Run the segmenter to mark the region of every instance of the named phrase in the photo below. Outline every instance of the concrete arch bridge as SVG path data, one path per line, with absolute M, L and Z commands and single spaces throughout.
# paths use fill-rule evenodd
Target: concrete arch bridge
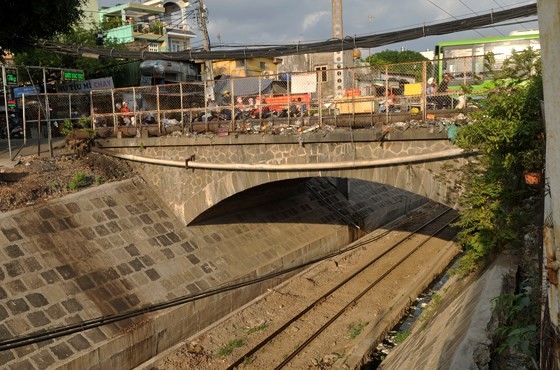
M 203 136 L 109 139 L 97 140 L 94 150 L 129 160 L 131 164 L 158 193 L 181 221 L 188 225 L 217 204 L 243 191 L 267 184 L 290 180 L 315 177 L 328 177 L 337 178 L 337 185 L 342 192 L 347 192 L 348 178 L 390 185 L 420 195 L 455 208 L 461 189 L 459 168 L 463 165 L 469 155 L 451 143 L 445 131 L 435 133 L 432 127 L 405 130 L 385 131 L 377 128 L 338 132 L 332 131 L 293 135 L 257 135 Z

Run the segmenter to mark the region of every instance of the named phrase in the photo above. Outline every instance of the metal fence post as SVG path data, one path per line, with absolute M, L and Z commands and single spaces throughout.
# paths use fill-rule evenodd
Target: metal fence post
M 422 120 L 425 121 L 427 120 L 427 112 L 426 112 L 428 104 L 427 103 L 427 90 L 426 92 L 427 86 L 427 62 L 423 60 L 422 65 L 422 79 L 421 100 L 421 108 L 420 108 L 422 112 Z
M 8 107 L 7 100 L 7 93 L 6 74 L 6 70 L 5 65 L 2 65 L 2 83 L 4 95 L 5 118 L 6 120 L 6 131 L 8 143 L 9 153 L 10 160 L 12 157 L 11 141 L 10 134 L 9 117 L 8 112 L 7 105 Z
M 138 137 L 139 135 L 138 128 L 139 126 L 138 121 L 137 108 L 136 89 L 135 87 L 132 87 L 133 100 L 132 104 L 133 108 L 132 107 L 133 111 L 132 117 L 134 118 L 134 125 L 136 128 L 137 132 L 136 133 Z
M 114 133 L 116 136 L 118 129 L 118 118 L 115 111 L 116 106 L 114 94 L 114 89 L 111 89 L 111 97 L 113 116 L 113 123 Z
M 158 120 L 158 126 L 159 134 L 163 133 L 162 132 L 162 124 L 160 106 L 160 85 L 156 85 L 156 99 L 157 105 L 156 105 Z
M 388 102 L 389 96 L 389 89 L 388 78 L 389 74 L 388 69 L 388 65 L 385 65 L 385 104 L 384 102 L 385 108 L 386 124 L 390 123 L 389 122 L 389 106 Z
M 323 121 L 322 108 L 323 104 L 322 87 L 322 71 L 317 69 L 316 74 L 316 78 L 318 82 L 318 106 L 319 122 L 319 126 L 322 127 L 323 125 Z M 321 76 L 321 78 L 318 77 Z
M 287 94 L 288 100 L 287 98 L 288 103 L 287 106 L 288 122 L 288 126 L 290 126 L 291 122 L 291 77 L 292 73 L 288 73 L 286 74 L 287 82 Z
M 26 107 L 25 94 L 22 94 L 22 107 L 23 105 L 22 115 L 24 134 L 24 146 L 27 145 L 27 135 L 26 112 Z
M 71 94 L 68 94 L 68 104 L 69 116 L 71 122 L 72 120 L 72 111 L 71 98 Z
M 50 118 L 50 107 L 47 90 L 46 72 L 46 68 L 44 67 L 42 68 L 43 72 L 43 77 L 44 91 L 46 112 L 47 130 L 48 143 L 49 149 L 49 153 L 51 157 L 53 156 L 52 137 L 51 125 Z
M 237 131 L 235 130 L 236 126 L 236 122 L 235 118 L 236 114 L 235 109 L 235 92 L 234 83 L 235 79 L 230 79 L 229 81 L 231 85 L 231 123 L 232 127 L 230 128 L 232 132 Z
M 356 104 L 355 83 L 355 69 L 353 68 L 351 69 L 352 81 L 351 89 L 352 105 L 352 116 L 351 129 L 355 126 L 356 120 L 355 112 Z
M 89 91 L 90 110 L 90 115 L 92 122 L 92 128 L 95 129 L 96 129 L 96 117 L 95 113 L 96 113 L 93 106 L 93 97 L 92 90 Z
M 262 79 L 263 79 L 262 75 L 259 75 L 258 83 L 259 89 L 257 99 L 258 99 L 255 103 L 258 108 L 259 122 L 262 125 L 263 120 L 262 113 L 261 103 L 262 99 Z

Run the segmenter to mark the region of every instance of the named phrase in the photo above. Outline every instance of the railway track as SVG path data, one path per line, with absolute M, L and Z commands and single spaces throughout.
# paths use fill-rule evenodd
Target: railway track
M 226 369 L 247 368 L 306 368 L 313 362 L 318 366 L 324 358 L 324 346 L 315 345 L 319 338 L 323 338 L 322 343 L 331 340 L 335 343 L 340 343 L 339 338 L 346 335 L 348 328 L 380 327 L 384 325 L 384 317 L 402 296 L 403 287 L 397 282 L 411 279 L 410 271 L 415 271 L 414 265 L 421 265 L 434 256 L 444 243 L 452 239 L 455 232 L 449 226 L 456 218 L 455 213 L 448 209 L 442 211 L 438 206 L 418 213 L 403 222 L 384 232 L 371 234 L 354 243 L 360 248 L 373 251 L 366 261 L 359 261 L 353 271 L 348 272 L 342 280 L 299 309 L 291 318 L 257 343 L 252 343 L 249 350 L 235 352 L 236 358 L 227 365 Z M 330 356 L 338 356 L 337 361 L 343 359 L 348 346 L 335 346 L 340 348 L 332 352 Z M 357 313 L 370 311 L 370 318 Z M 376 302 L 377 297 L 383 297 L 383 302 Z

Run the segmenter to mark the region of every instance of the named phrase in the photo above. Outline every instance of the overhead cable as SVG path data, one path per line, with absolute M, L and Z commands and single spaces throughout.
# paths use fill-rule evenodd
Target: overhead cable
M 430 25 L 424 25 L 409 29 L 356 37 L 347 37 L 343 39 L 333 39 L 317 42 L 270 46 L 247 46 L 226 50 L 166 52 L 143 52 L 128 50 L 109 50 L 102 48 L 80 46 L 48 41 L 36 42 L 35 46 L 57 53 L 80 56 L 84 53 L 95 54 L 101 56 L 128 59 L 183 61 L 202 60 L 224 60 L 254 58 L 270 58 L 288 55 L 327 52 L 337 52 L 359 48 L 373 48 L 429 36 L 441 35 L 468 30 L 476 29 L 514 19 L 532 16 L 537 14 L 537 3 L 491 13 Z

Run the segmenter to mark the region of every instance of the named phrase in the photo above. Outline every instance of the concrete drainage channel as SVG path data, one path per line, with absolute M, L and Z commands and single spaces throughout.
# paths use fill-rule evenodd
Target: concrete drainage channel
M 444 285 L 449 279 L 449 275 L 445 272 L 437 279 L 423 292 L 419 295 L 413 303 L 406 311 L 402 319 L 389 331 L 370 356 L 370 360 L 362 365 L 360 370 L 371 370 L 378 369 L 384 359 L 392 350 L 406 339 L 411 332 L 412 327 L 420 317 L 428 305 L 433 301 L 436 307 L 439 303 L 440 296 L 438 293 Z

